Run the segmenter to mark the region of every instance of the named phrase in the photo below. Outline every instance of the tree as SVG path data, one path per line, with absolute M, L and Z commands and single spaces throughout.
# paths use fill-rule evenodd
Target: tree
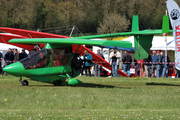
M 103 18 L 103 22 L 101 23 L 100 24 L 100 25 L 97 29 L 98 33 L 102 34 L 107 33 L 113 33 L 127 31 L 127 27 L 128 28 L 130 24 L 129 20 L 126 19 L 125 16 L 122 16 L 116 13 L 112 13 L 108 15 L 107 15 Z
M 41 26 L 44 30 L 45 26 L 45 23 L 47 19 L 48 11 L 47 7 L 46 9 L 46 4 L 43 2 L 42 2 L 39 7 L 38 7 L 36 11 L 35 24 L 35 28 L 40 28 Z

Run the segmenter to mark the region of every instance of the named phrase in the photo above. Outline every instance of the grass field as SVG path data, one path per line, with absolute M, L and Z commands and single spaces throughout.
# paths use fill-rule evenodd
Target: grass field
M 157 79 L 145 78 L 107 78 L 103 77 L 99 78 L 93 77 L 78 77 L 83 83 L 75 87 L 69 87 L 66 82 L 61 86 L 54 86 L 50 84 L 42 83 L 33 81 L 29 81 L 29 86 L 21 86 L 20 82 L 18 81 L 19 77 L 7 76 L 0 76 L 0 120 L 14 120 L 18 119 L 25 120 L 36 120 L 40 119 L 47 120 L 108 120 L 118 119 L 116 120 L 127 119 L 158 120 L 173 120 L 180 119 L 180 79 L 171 79 L 161 78 Z

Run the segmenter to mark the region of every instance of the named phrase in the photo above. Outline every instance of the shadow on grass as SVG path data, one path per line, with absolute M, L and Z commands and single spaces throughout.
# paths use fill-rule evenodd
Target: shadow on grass
M 120 87 L 109 85 L 96 84 L 92 83 L 82 83 L 75 86 L 76 87 L 82 87 L 95 88 L 115 88 L 128 89 L 132 89 L 129 87 Z M 65 85 L 69 86 L 68 83 Z
M 162 83 L 158 83 L 152 82 L 150 83 L 146 83 L 146 85 L 155 85 L 168 86 L 180 86 L 180 85 L 170 84 Z
M 73 86 L 69 85 L 68 82 L 67 83 L 66 81 L 62 83 L 61 86 L 54 86 L 53 84 L 45 85 L 39 85 L 41 84 L 37 85 L 29 85 L 29 87 L 36 87 L 34 86 L 39 87 L 64 87 L 66 86 L 69 87 L 67 86 L 72 87 L 80 87 L 95 88 L 115 88 L 128 89 L 132 89 L 129 87 L 120 87 L 109 85 L 96 84 L 92 83 L 83 83 Z

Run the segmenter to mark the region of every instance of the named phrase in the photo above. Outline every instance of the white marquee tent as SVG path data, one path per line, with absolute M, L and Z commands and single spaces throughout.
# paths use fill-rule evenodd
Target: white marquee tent
M 1 43 L 0 44 L 0 51 L 7 51 L 9 47 L 10 48 L 15 48 L 20 50 L 23 49 L 12 45 Z
M 151 46 L 150 50 L 165 50 L 166 48 L 166 44 L 164 36 L 154 36 L 153 39 L 152 44 L 152 48 Z M 174 52 L 175 48 L 175 44 L 173 36 L 168 36 L 167 39 L 167 50 L 173 50 Z M 134 37 L 133 36 L 129 37 L 121 41 L 128 41 L 132 42 L 133 48 L 134 46 Z

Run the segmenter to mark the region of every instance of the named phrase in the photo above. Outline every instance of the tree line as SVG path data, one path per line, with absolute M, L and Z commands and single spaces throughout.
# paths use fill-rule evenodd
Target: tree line
M 81 32 L 86 33 L 99 33 L 97 34 L 107 33 L 122 32 L 131 30 L 131 24 L 133 15 L 139 15 L 139 22 L 140 30 L 149 29 L 161 29 L 162 25 L 162 19 L 165 14 L 166 7 L 165 0 L 0 0 L 0 27 L 10 27 L 15 28 L 26 29 L 31 30 L 40 28 L 41 29 L 57 27 L 73 25 L 77 26 Z M 180 4 L 180 0 L 175 0 L 179 6 Z

